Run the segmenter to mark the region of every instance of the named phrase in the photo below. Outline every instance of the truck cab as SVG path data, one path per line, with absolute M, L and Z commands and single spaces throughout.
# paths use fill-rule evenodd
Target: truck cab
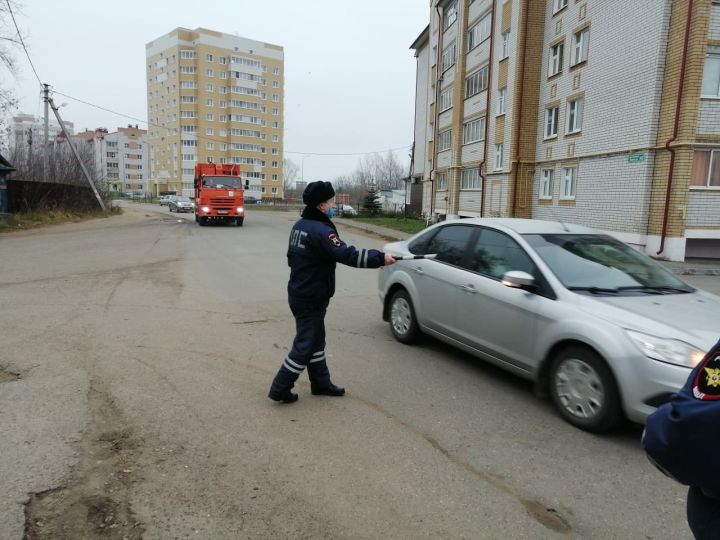
M 248 179 L 243 186 L 238 165 L 203 163 L 195 166 L 194 190 L 195 200 L 195 218 L 199 225 L 203 226 L 211 222 L 222 222 L 239 226 L 243 225 L 245 215 L 244 200 L 244 189 L 248 189 L 249 183 Z

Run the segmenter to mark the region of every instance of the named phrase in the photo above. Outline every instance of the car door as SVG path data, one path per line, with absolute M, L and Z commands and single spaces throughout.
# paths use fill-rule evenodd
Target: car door
M 457 336 L 455 303 L 459 294 L 458 284 L 466 272 L 462 267 L 475 227 L 468 225 L 450 224 L 439 228 L 438 232 L 430 239 L 423 251 L 424 254 L 437 254 L 435 259 L 424 259 L 409 261 L 419 304 L 416 308 L 417 315 L 423 325 L 442 334 L 455 338 Z
M 458 327 L 461 341 L 502 364 L 508 364 L 524 372 L 532 372 L 541 360 L 536 353 L 536 334 L 539 320 L 547 310 L 547 302 L 553 302 L 554 295 L 533 261 L 520 244 L 508 235 L 495 229 L 482 228 L 470 249 L 464 281 L 460 285 L 461 292 L 457 304 Z M 531 291 L 502 285 L 501 279 L 505 272 L 513 270 L 525 271 L 536 278 L 536 287 Z

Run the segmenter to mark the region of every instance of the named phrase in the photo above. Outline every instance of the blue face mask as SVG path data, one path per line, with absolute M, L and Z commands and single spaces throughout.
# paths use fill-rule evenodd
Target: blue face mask
M 331 207 L 326 214 L 329 219 L 332 219 L 333 215 L 334 217 L 335 209 L 332 207 Z

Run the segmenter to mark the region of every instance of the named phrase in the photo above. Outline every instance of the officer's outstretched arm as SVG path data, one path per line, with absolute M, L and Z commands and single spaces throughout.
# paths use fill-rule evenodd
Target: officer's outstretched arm
M 345 265 L 358 268 L 377 268 L 385 264 L 385 260 L 384 253 L 378 250 L 372 249 L 358 249 L 343 242 L 335 232 L 332 231 L 323 237 L 323 246 L 327 253 L 338 262 Z

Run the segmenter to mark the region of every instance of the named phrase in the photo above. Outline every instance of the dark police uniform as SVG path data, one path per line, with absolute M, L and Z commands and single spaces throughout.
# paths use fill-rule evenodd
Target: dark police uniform
M 664 472 L 681 483 L 690 486 L 687 501 L 687 516 L 690 527 L 697 540 L 720 539 L 720 342 L 718 342 L 691 373 L 683 388 L 668 402 L 648 417 L 642 439 L 642 443 L 650 459 Z
M 340 240 L 336 227 L 326 215 L 315 207 L 307 206 L 303 212 L 302 217 L 294 226 L 290 233 L 287 257 L 291 271 L 287 289 L 290 307 L 296 321 L 296 335 L 291 349 L 272 383 L 269 395 L 271 399 L 288 403 L 296 400 L 297 396 L 290 391 L 300 374 L 307 368 L 313 394 L 341 395 L 345 391 L 332 385 L 325 355 L 325 334 L 324 319 L 329 302 L 335 291 L 335 269 L 338 262 L 355 268 L 377 268 L 384 265 L 385 253 L 372 249 L 357 249 Z

